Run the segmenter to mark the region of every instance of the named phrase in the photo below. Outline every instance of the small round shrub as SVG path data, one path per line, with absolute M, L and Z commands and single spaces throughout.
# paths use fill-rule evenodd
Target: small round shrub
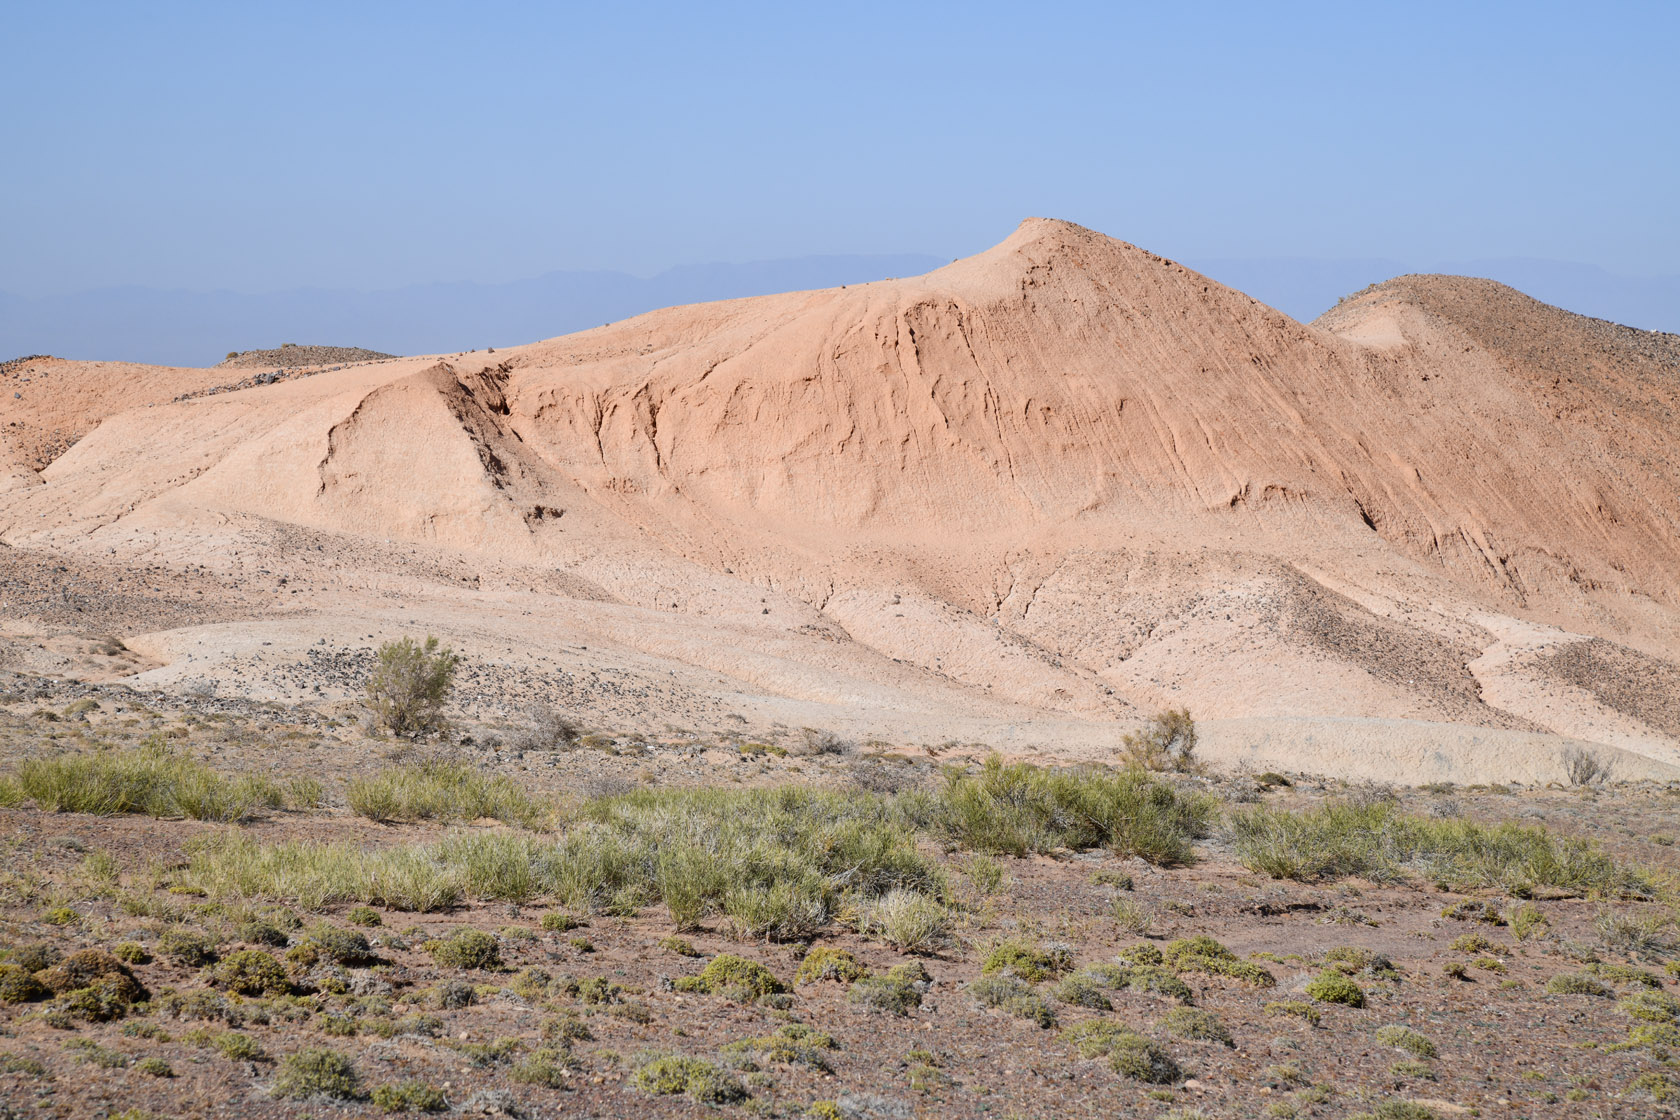
M 387 1113 L 407 1112 L 442 1112 L 448 1107 L 447 1099 L 441 1090 L 421 1081 L 412 1080 L 399 1083 L 379 1086 L 372 1091 L 371 1100 L 376 1107 Z
M 56 965 L 37 974 L 37 979 L 55 994 L 62 994 L 99 985 L 106 996 L 128 1005 L 146 999 L 148 994 L 126 965 L 108 952 L 90 948 L 73 953 Z
M 1212 1013 L 1201 1009 L 1189 1007 L 1180 1007 L 1172 1010 L 1162 1019 L 1161 1025 L 1169 1034 L 1186 1039 L 1217 1042 L 1229 1047 L 1236 1046 L 1233 1037 L 1220 1019 Z
M 360 1081 L 352 1060 L 337 1051 L 327 1048 L 310 1048 L 287 1055 L 282 1061 L 273 1086 L 273 1095 L 286 1099 L 304 1099 L 322 1097 L 345 1100 L 357 1099 L 360 1094 Z
M 1546 984 L 1546 991 L 1551 994 L 1585 995 L 1604 998 L 1608 998 L 1613 994 L 1610 988 L 1595 978 L 1581 973 L 1563 973 L 1551 977 Z
M 0 966 L 0 1003 L 11 1004 L 34 1002 L 46 999 L 50 994 L 47 988 L 31 974 L 18 965 L 6 964 Z
M 159 1078 L 170 1078 L 175 1076 L 173 1069 L 166 1060 L 156 1057 L 148 1057 L 137 1062 L 133 1068 L 142 1073 Z
M 1306 985 L 1305 994 L 1315 1001 L 1340 1004 L 1362 1009 L 1365 1005 L 1365 993 L 1359 985 L 1346 976 L 1333 970 L 1325 970 Z
M 712 959 L 697 976 L 679 978 L 675 985 L 678 990 L 728 995 L 742 1002 L 751 1002 L 767 995 L 786 991 L 786 987 L 763 965 L 734 954 L 723 953 Z
M 829 980 L 845 983 L 853 983 L 869 971 L 862 966 L 851 952 L 826 946 L 820 946 L 811 950 L 802 960 L 795 976 L 795 985 L 803 985 Z
M 278 961 L 268 954 L 259 950 L 240 950 L 228 955 L 215 967 L 215 978 L 219 984 L 231 991 L 247 996 L 282 995 L 290 992 L 291 986 L 284 969 Z
M 187 967 L 201 967 L 213 963 L 218 955 L 218 946 L 214 940 L 196 931 L 176 928 L 165 931 L 158 941 L 159 951 L 166 959 Z
M 725 1071 L 709 1062 L 695 1058 L 672 1055 L 651 1058 L 637 1068 L 633 1076 L 635 1086 L 645 1092 L 662 1095 L 683 1093 L 699 1103 L 724 1104 L 744 1100 L 748 1095 L 747 1091 Z
M 363 905 L 352 908 L 346 915 L 346 920 L 355 925 L 370 927 L 376 927 L 382 925 L 382 918 L 378 911 L 368 906 Z
M 135 965 L 142 965 L 152 962 L 152 956 L 143 946 L 135 942 L 124 942 L 117 945 L 113 950 L 113 955 L 126 964 Z
M 499 943 L 493 935 L 477 929 L 465 929 L 456 932 L 447 939 L 427 943 L 426 947 L 440 967 L 486 970 L 500 968 L 502 963 Z
M 1380 1043 L 1406 1051 L 1419 1058 L 1430 1059 L 1435 1058 L 1438 1052 L 1434 1043 L 1424 1035 L 1403 1025 L 1395 1024 L 1382 1027 L 1377 1031 L 1375 1036 Z

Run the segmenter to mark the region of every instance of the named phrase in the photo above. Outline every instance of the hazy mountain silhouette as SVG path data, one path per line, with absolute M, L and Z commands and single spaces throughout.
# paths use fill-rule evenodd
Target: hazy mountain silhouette
M 164 365 L 204 366 L 220 361 L 227 351 L 274 347 L 284 342 L 351 345 L 400 354 L 422 354 L 518 344 L 569 333 L 666 306 L 843 285 L 923 273 L 948 262 L 925 254 L 816 256 L 749 263 L 714 263 L 678 267 L 646 279 L 612 271 L 562 271 L 503 284 L 433 283 L 372 292 L 311 288 L 260 294 L 154 289 L 123 285 L 37 299 L 0 292 L 0 357 L 37 353 L 92 360 L 119 360 Z

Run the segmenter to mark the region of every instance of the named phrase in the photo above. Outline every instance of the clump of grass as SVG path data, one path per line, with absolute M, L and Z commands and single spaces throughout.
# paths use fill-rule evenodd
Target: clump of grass
M 1241 960 L 1233 952 L 1213 938 L 1202 935 L 1170 942 L 1162 951 L 1163 961 L 1168 967 L 1180 972 L 1191 971 L 1232 978 L 1259 987 L 1275 986 L 1276 979 L 1269 971 L 1251 962 Z
M 1667 1023 L 1680 1022 L 1680 1000 L 1662 991 L 1640 991 L 1618 1003 L 1620 1010 L 1632 1017 L 1650 1022 Z
M 1150 1039 L 1127 1028 L 1104 1019 L 1092 1019 L 1079 1024 L 1067 1031 L 1065 1037 L 1081 1057 L 1089 1059 L 1105 1058 L 1117 1074 L 1148 1084 L 1171 1084 L 1182 1078 L 1182 1071 L 1167 1053 Z
M 879 898 L 861 903 L 858 912 L 858 928 L 861 935 L 881 940 L 901 952 L 915 953 L 934 951 L 947 941 L 951 922 L 950 911 L 942 903 L 917 891 L 895 888 Z
M 1304 990 L 1308 997 L 1320 1002 L 1340 1004 L 1356 1008 L 1365 1007 L 1365 993 L 1359 985 L 1342 973 L 1332 970 L 1326 970 L 1309 982 Z
M 379 912 L 369 906 L 356 906 L 347 912 L 346 919 L 353 924 L 366 927 L 377 927 L 381 925 L 383 920 Z
M 1673 951 L 1675 942 L 1666 932 L 1673 923 L 1671 915 L 1660 912 L 1634 913 L 1605 909 L 1596 914 L 1594 926 L 1603 944 L 1613 951 L 1644 959 L 1659 959 Z
M 0 965 L 0 1004 L 14 1004 L 36 1002 L 48 998 L 51 992 L 23 967 L 12 964 Z
M 699 975 L 680 978 L 674 983 L 678 990 L 727 995 L 741 1002 L 752 1002 L 765 996 L 786 991 L 786 987 L 764 965 L 733 954 L 720 954 L 707 964 Z
M 645 1055 L 637 1064 L 632 1079 L 633 1084 L 642 1091 L 659 1095 L 685 1094 L 697 1102 L 707 1104 L 726 1104 L 743 1100 L 749 1095 L 743 1086 L 720 1067 L 698 1058 L 675 1055 Z
M 1423 1034 L 1401 1024 L 1390 1024 L 1378 1029 L 1375 1036 L 1378 1042 L 1403 1050 L 1418 1058 L 1433 1059 L 1438 1053 L 1435 1044 Z
M 544 914 L 540 923 L 542 930 L 550 932 L 568 932 L 574 929 L 587 926 L 588 922 L 582 918 L 560 911 L 551 911 Z M 679 938 L 667 938 L 666 941 L 672 941 L 683 940 Z
M 982 975 L 966 988 L 969 995 L 979 1006 L 1000 1009 L 1047 1029 L 1056 1025 L 1056 1018 L 1048 1003 L 1028 984 L 1009 974 Z
M 1147 935 L 1154 924 L 1154 911 L 1147 905 L 1125 897 L 1116 897 L 1111 904 L 1111 913 L 1117 925 L 1121 930 L 1136 935 Z
M 360 1079 L 352 1061 L 337 1051 L 327 1048 L 310 1048 L 287 1055 L 282 1061 L 273 1086 L 274 1095 L 281 1098 L 300 1099 L 319 1097 L 348 1100 L 360 1097 Z
M 867 974 L 867 969 L 848 951 L 826 946 L 819 946 L 811 950 L 802 960 L 796 972 L 794 982 L 796 986 L 805 985 L 827 980 L 850 984 Z
M 1554 836 L 1543 828 L 1509 823 L 1488 826 L 1461 819 L 1429 818 L 1401 813 L 1391 801 L 1337 802 L 1298 812 L 1262 805 L 1236 812 L 1231 818 L 1232 841 L 1243 866 L 1276 878 L 1313 882 L 1355 876 L 1390 882 L 1408 873 L 1474 888 L 1500 887 L 1520 896 L 1540 887 L 1573 894 L 1599 893 L 1648 898 L 1656 886 L 1646 871 L 1619 863 L 1588 840 Z
M 547 824 L 548 810 L 513 780 L 503 775 L 490 775 L 466 764 L 437 760 L 427 760 L 391 768 L 371 777 L 352 779 L 346 786 L 346 798 L 353 812 L 376 821 L 435 820 L 445 822 L 492 818 L 520 827 L 539 828 Z
M 185 816 L 203 820 L 224 822 L 240 820 L 260 808 L 280 808 L 284 802 L 281 792 L 269 779 L 253 776 L 227 778 L 196 761 L 171 749 L 161 736 L 154 736 L 137 747 L 25 759 L 15 773 L 16 789 L 47 812 L 84 812 L 99 815 L 134 813 L 158 817 Z
M 946 785 L 939 795 L 939 826 L 962 846 L 974 850 L 1019 856 L 1061 848 L 1106 848 L 1122 858 L 1139 856 L 1155 864 L 1173 865 L 1191 862 L 1191 841 L 1206 834 L 1217 808 L 1212 797 L 1200 794 L 1184 794 L 1137 768 L 1119 772 L 1046 770 L 1027 764 L 1004 765 L 995 755 L 987 759 L 979 775 L 948 771 Z
M 1167 1013 L 1161 1021 L 1162 1028 L 1176 1037 L 1194 1040 L 1218 1042 L 1228 1047 L 1235 1047 L 1234 1039 L 1221 1020 L 1211 1012 L 1191 1007 L 1178 1007 Z

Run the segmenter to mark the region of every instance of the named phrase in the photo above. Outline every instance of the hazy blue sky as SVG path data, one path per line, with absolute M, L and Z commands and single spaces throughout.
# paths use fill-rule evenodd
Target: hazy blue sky
M 1576 261 L 1635 276 L 1680 273 L 1680 4 L 807 4 L 59 3 L 7 6 L 0 77 L 0 289 L 33 296 L 116 283 L 264 291 L 307 285 L 371 288 L 438 280 L 504 281 L 557 269 L 611 268 L 645 275 L 681 263 L 843 253 L 969 254 L 1003 238 L 1024 215 L 1061 216 L 1175 257 L 1480 258 L 1516 256 Z

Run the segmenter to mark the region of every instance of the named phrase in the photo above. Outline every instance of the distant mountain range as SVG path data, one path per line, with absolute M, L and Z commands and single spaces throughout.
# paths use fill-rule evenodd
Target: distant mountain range
M 258 294 L 110 287 L 39 299 L 0 291 L 0 358 L 39 352 L 63 357 L 192 366 L 212 365 L 230 351 L 275 347 L 283 342 L 360 346 L 404 355 L 512 345 L 565 334 L 667 306 L 849 284 L 921 274 L 948 262 L 924 254 L 815 256 L 771 261 L 683 266 L 646 278 L 610 271 L 563 271 L 501 284 L 434 283 L 370 292 L 313 288 Z M 1646 329 L 1680 331 L 1680 276 L 1641 278 L 1619 276 L 1587 265 L 1529 259 L 1424 263 L 1379 258 L 1338 260 L 1196 258 L 1182 263 L 1306 322 L 1354 291 L 1406 272 L 1441 272 L 1492 278 L 1566 310 Z
M 370 292 L 314 288 L 260 294 L 112 287 L 38 299 L 0 292 L 0 358 L 33 353 L 88 360 L 120 360 L 162 365 L 203 366 L 219 362 L 227 352 L 277 347 L 284 342 L 356 346 L 399 354 L 425 354 L 521 344 L 597 326 L 661 307 L 806 289 L 819 289 L 924 273 L 949 262 L 926 254 L 865 256 L 817 256 L 751 263 L 717 263 L 678 267 L 646 279 L 613 271 L 564 271 L 502 284 L 434 283 Z

